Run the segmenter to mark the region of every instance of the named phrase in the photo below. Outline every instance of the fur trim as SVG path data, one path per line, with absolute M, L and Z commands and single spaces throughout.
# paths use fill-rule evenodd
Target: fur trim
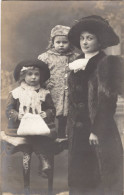
M 100 62 L 98 66 L 98 81 L 99 91 L 105 92 L 104 93 L 108 96 L 110 96 L 115 94 L 119 95 L 124 96 L 124 63 L 123 59 L 119 56 L 115 56 L 111 55 L 103 58 Z

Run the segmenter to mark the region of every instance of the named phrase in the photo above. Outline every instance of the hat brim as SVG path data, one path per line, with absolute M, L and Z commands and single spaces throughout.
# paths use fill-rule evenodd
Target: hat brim
M 18 81 L 20 77 L 20 72 L 23 67 L 28 67 L 33 66 L 39 68 L 41 73 L 43 73 L 43 79 L 42 81 L 44 82 L 50 78 L 50 72 L 47 64 L 40 60 L 26 60 L 28 61 L 23 61 L 18 64 L 17 65 L 15 68 L 13 75 L 16 81 Z M 41 82 L 40 84 L 42 84 Z
M 100 37 L 100 41 L 102 48 L 103 49 L 112 46 L 117 45 L 119 42 L 119 38 L 113 30 L 111 26 L 103 21 L 100 21 L 96 19 L 92 18 L 89 18 L 82 20 L 75 24 L 70 30 L 68 37 L 70 42 L 75 46 L 80 49 L 81 49 L 80 44 L 80 36 L 83 31 L 87 31 L 92 33 L 96 35 L 98 37 Z

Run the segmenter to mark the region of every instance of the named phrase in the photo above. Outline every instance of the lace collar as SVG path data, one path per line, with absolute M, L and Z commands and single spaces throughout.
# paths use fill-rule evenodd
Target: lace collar
M 35 86 L 31 86 L 27 84 L 27 83 L 23 81 L 23 83 L 22 81 L 20 86 L 24 89 L 27 90 L 35 91 L 40 89 L 41 88 L 40 85 L 41 84 L 39 84 Z

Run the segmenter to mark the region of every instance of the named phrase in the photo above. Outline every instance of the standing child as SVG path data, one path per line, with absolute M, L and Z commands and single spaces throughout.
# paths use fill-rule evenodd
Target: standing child
M 46 86 L 48 90 L 49 88 L 56 110 L 56 115 L 58 119 L 58 138 L 62 138 L 66 137 L 66 132 L 65 134 L 66 128 L 67 117 L 68 109 L 68 85 L 67 83 L 69 72 L 68 64 L 74 60 L 77 56 L 78 55 L 74 53 L 74 49 L 70 44 L 68 40 L 68 33 L 70 29 L 71 28 L 67 26 L 57 25 L 52 29 L 51 33 L 50 42 L 48 48 L 48 50 L 44 53 L 38 56 L 38 59 L 43 61 L 48 64 L 48 65 L 50 72 L 51 78 L 46 82 Z
M 35 152 L 39 159 L 41 164 L 41 170 L 43 174 L 47 177 L 51 168 L 50 162 L 49 160 L 49 156 L 53 147 L 54 140 L 56 137 L 55 126 L 54 122 L 55 116 L 55 110 L 53 102 L 50 94 L 48 90 L 44 89 L 42 86 L 45 81 L 50 77 L 50 73 L 47 65 L 43 62 L 39 60 L 32 60 L 30 61 L 23 61 L 17 65 L 14 72 L 14 76 L 15 80 L 19 82 L 20 86 L 16 88 L 10 92 L 7 104 L 6 112 L 8 119 L 8 127 L 5 132 L 9 143 L 12 142 L 9 146 L 10 152 L 12 153 L 16 152 L 17 148 L 19 151 L 23 151 L 23 166 L 24 182 L 25 188 L 29 188 L 29 179 L 30 175 L 29 175 L 31 156 L 32 152 Z M 23 117 L 27 112 L 39 115 L 43 118 L 46 123 L 51 131 L 51 133 L 49 137 L 36 134 L 22 137 L 17 134 L 17 130 Z M 15 142 L 18 142 L 18 147 L 13 146 Z M 36 125 L 36 132 L 38 127 Z

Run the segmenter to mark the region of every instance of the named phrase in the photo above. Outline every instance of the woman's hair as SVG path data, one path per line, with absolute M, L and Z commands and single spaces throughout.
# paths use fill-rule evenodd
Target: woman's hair
M 21 82 L 25 80 L 26 73 L 30 70 L 33 70 L 37 68 L 39 70 L 40 76 L 40 83 L 43 83 L 42 79 L 43 81 L 43 71 L 42 73 L 38 67 L 31 66 L 30 69 L 25 70 L 21 71 L 20 72 L 20 76 L 18 81 L 20 85 L 21 83 Z
M 46 49 L 50 49 L 54 48 L 54 41 L 55 37 L 51 38 L 50 37 L 49 43 Z M 75 49 L 73 45 L 69 42 L 69 50 L 72 51 Z M 60 36 L 62 35 L 58 35 L 56 36 Z M 65 35 L 64 35 L 62 36 L 67 36 Z

